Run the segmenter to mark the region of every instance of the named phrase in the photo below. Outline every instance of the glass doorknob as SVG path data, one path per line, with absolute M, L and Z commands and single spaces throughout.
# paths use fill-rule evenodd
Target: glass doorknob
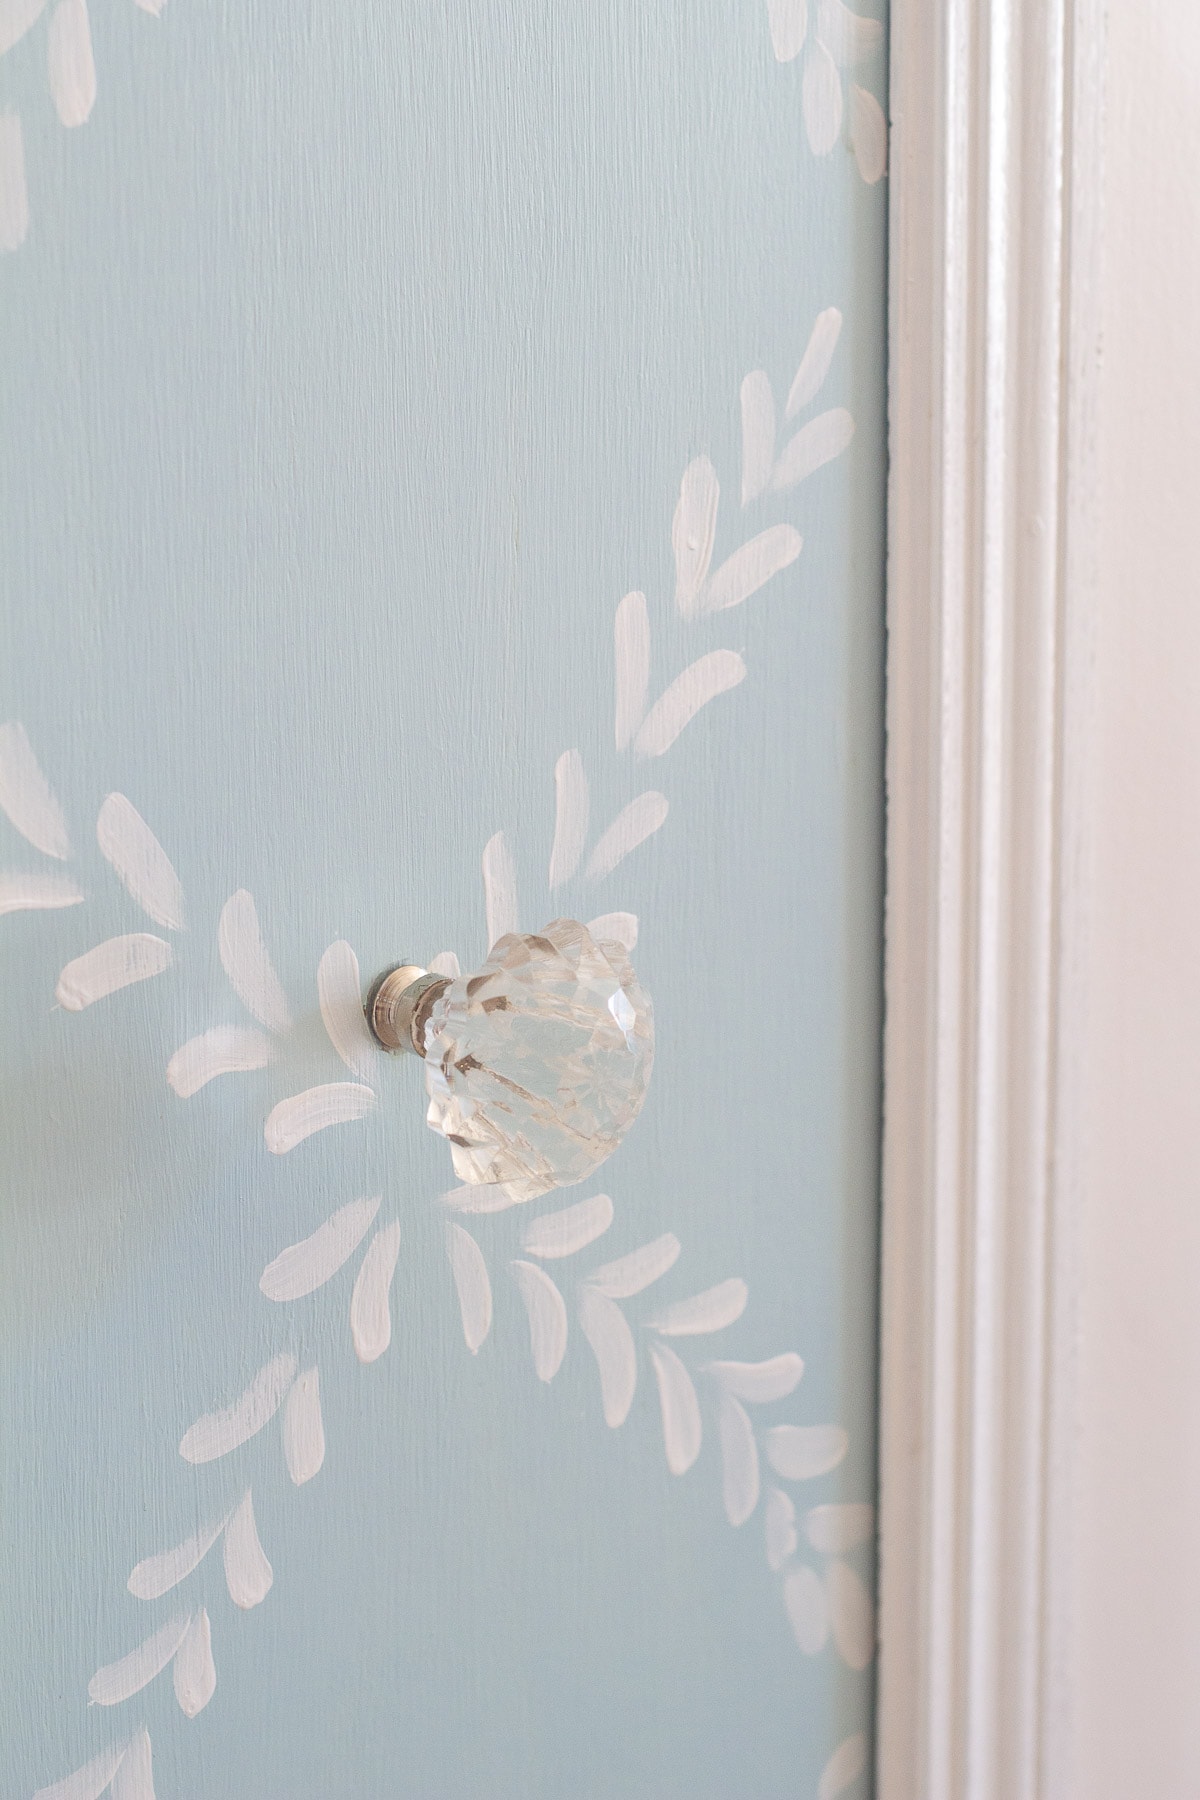
M 559 918 L 534 935 L 509 934 L 497 940 L 480 971 L 451 980 L 408 963 L 382 973 L 365 1001 L 368 1023 L 378 1042 L 390 1051 L 412 1051 L 424 1058 L 429 1125 L 449 1141 L 455 1173 L 466 1184 L 505 1184 L 516 1201 L 584 1180 L 615 1150 L 641 1110 L 653 1063 L 653 1010 L 621 943 L 593 940 L 584 924 Z

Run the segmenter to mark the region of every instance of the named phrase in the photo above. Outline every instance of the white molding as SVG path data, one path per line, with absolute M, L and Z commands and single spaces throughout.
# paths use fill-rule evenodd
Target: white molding
M 1097 246 L 1102 0 L 892 0 L 887 938 L 882 1280 L 880 1666 L 876 1789 L 881 1800 L 1026 1800 L 1059 1794 L 1071 1713 L 1066 1667 L 1073 1308 L 1071 1071 L 1081 1025 L 1070 956 L 1087 859 L 1074 828 L 1076 720 L 1087 696 L 1090 375 L 1097 345 L 1088 274 Z

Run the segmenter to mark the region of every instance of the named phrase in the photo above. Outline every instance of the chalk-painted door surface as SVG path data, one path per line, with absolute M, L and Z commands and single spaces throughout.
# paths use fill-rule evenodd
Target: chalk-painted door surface
M 604 7 L 452 0 L 437 6 L 217 5 L 208 0 L 0 0 L 0 311 L 3 501 L 0 781 L 0 1356 L 0 1795 L 23 1800 L 528 1796 L 541 1800 L 820 1800 L 867 1795 L 872 1691 L 875 1273 L 879 1107 L 885 218 L 883 24 L 825 0 L 616 0 Z M 421 1062 L 374 1051 L 357 1010 L 359 986 L 397 959 L 477 970 L 495 938 L 560 916 L 625 945 L 656 1010 L 656 1058 L 642 1115 L 595 1176 L 523 1204 L 486 1203 L 456 1180 L 447 1143 L 427 1127 Z

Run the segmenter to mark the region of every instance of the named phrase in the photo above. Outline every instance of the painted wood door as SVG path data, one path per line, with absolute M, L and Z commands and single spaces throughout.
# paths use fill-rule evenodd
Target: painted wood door
M 476 0 L 415 7 L 0 0 L 3 487 L 0 887 L 3 998 L 0 1305 L 0 1792 L 21 1799 L 535 1795 L 540 1800 L 721 1800 L 867 1793 L 871 1708 L 877 1164 L 880 1032 L 886 212 L 883 25 L 832 0 L 616 0 L 602 8 Z M 421 1063 L 375 1052 L 356 1012 L 359 986 L 398 958 L 478 970 L 493 940 L 563 916 L 627 947 L 656 1012 L 656 1060 L 642 1116 L 587 1182 L 506 1207 L 459 1190 L 446 1141 L 427 1128 Z

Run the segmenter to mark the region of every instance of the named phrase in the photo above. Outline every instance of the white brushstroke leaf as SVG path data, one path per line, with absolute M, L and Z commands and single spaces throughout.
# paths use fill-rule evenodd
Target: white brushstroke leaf
M 554 770 L 556 795 L 556 824 L 548 874 L 548 885 L 552 891 L 570 879 L 578 869 L 586 843 L 590 810 L 588 781 L 579 750 L 574 749 L 564 752 L 558 759 Z
M 767 0 L 768 19 L 773 50 L 777 61 L 784 62 L 793 61 L 802 48 L 807 34 L 808 16 L 808 0 Z
M 825 1554 L 839 1555 L 870 1541 L 874 1532 L 874 1507 L 867 1503 L 833 1503 L 813 1507 L 805 1515 L 805 1534 L 813 1548 Z
M 798 1537 L 795 1506 L 790 1496 L 780 1489 L 772 1487 L 767 1492 L 764 1512 L 766 1557 L 769 1568 L 777 1573 L 795 1553 L 798 1546 Z
M 787 1480 L 807 1480 L 829 1472 L 841 1463 L 848 1451 L 848 1435 L 843 1427 L 832 1425 L 804 1427 L 792 1425 L 778 1425 L 768 1430 L 765 1441 L 768 1459 L 775 1472 Z
M 144 1726 L 129 1743 L 122 1757 L 111 1786 L 111 1800 L 155 1800 L 153 1777 L 151 1738 Z
M 273 1581 L 273 1570 L 259 1539 L 254 1515 L 251 1489 L 247 1491 L 225 1527 L 223 1556 L 226 1584 L 232 1602 L 241 1610 L 249 1610 L 261 1603 L 271 1588 Z
M 589 879 L 596 880 L 606 877 L 629 855 L 660 828 L 668 814 L 668 801 L 664 795 L 655 791 L 647 791 L 638 796 L 621 811 L 594 847 L 586 872 Z
M 183 929 L 184 916 L 183 890 L 177 874 L 157 838 L 129 800 L 122 794 L 110 792 L 100 808 L 96 829 L 97 841 L 101 851 L 133 899 L 159 925 L 176 930 Z M 59 0 L 59 7 L 70 4 L 72 0 Z
M 875 1623 L 873 1602 L 865 1584 L 855 1570 L 842 1561 L 834 1560 L 828 1566 L 826 1572 L 826 1587 L 833 1638 L 838 1652 L 849 1667 L 857 1671 L 865 1669 L 874 1654 L 875 1642 Z
M 224 1529 L 227 1520 L 223 1519 L 194 1533 L 173 1548 L 144 1559 L 135 1566 L 128 1579 L 128 1591 L 137 1598 L 148 1601 L 157 1599 L 175 1587 L 198 1567 Z
M 133 933 L 107 940 L 65 966 L 61 972 L 55 992 L 56 1002 L 66 1010 L 76 1012 L 127 987 L 162 974 L 172 963 L 172 949 L 166 941 L 148 933 Z
M 817 1800 L 836 1800 L 865 1772 L 867 1761 L 867 1740 L 865 1732 L 859 1731 L 844 1739 L 834 1751 L 824 1766 L 818 1785 Z
M 16 251 L 24 241 L 28 231 L 29 213 L 25 166 L 23 131 L 19 115 L 5 111 L 0 113 L 0 253 Z M 0 806 L 3 806 L 3 772 L 0 766 Z
M 881 21 L 858 15 L 843 4 L 843 0 L 818 0 L 816 33 L 839 67 L 850 67 L 866 59 L 882 46 L 884 33 Z
M 841 333 L 843 317 L 838 307 L 828 307 L 818 315 L 788 395 L 785 418 L 792 419 L 813 400 L 826 379 Z
M 440 1204 L 448 1211 L 477 1215 L 494 1214 L 525 1203 L 532 1197 L 513 1192 L 511 1184 L 499 1183 L 478 1183 L 459 1186 L 439 1196 Z
M 206 1609 L 202 1607 L 191 1619 L 186 1633 L 174 1659 L 173 1682 L 176 1699 L 185 1716 L 191 1719 L 197 1717 L 211 1699 L 216 1687 L 216 1671 L 212 1653 L 210 1623 Z
M 268 1423 L 280 1406 L 295 1376 L 297 1364 L 294 1356 L 287 1352 L 279 1354 L 261 1368 L 247 1387 L 230 1406 L 202 1416 L 186 1432 L 180 1444 L 180 1455 L 190 1464 L 203 1464 L 226 1455 L 254 1436 Z
M 0 916 L 26 910 L 55 910 L 81 903 L 85 897 L 81 889 L 65 878 L 47 874 L 14 872 L 2 872 L 0 876 Z
M 322 1467 L 326 1448 L 320 1397 L 318 1369 L 314 1366 L 300 1373 L 289 1392 L 284 1408 L 282 1436 L 285 1460 L 290 1478 L 295 1486 L 303 1485 L 314 1477 Z
M 796 1642 L 803 1653 L 810 1656 L 818 1654 L 827 1640 L 829 1628 L 828 1606 L 825 1589 L 815 1571 L 806 1564 L 791 1566 L 784 1577 L 783 1590 L 784 1604 Z
M 92 1677 L 88 1687 L 89 1699 L 95 1704 L 108 1706 L 122 1703 L 149 1684 L 171 1661 L 188 1627 L 189 1615 L 181 1614 L 172 1619 L 123 1658 L 98 1670 Z
M 637 735 L 634 746 L 636 754 L 643 757 L 662 755 L 671 747 L 684 729 L 701 709 L 713 699 L 739 685 L 746 677 L 746 665 L 739 653 L 726 649 L 718 649 L 703 656 L 686 668 L 670 685 L 653 707 Z
M 880 104 L 870 92 L 852 83 L 850 90 L 850 137 L 860 175 L 866 184 L 875 185 L 886 174 L 888 153 L 888 133 L 887 122 Z
M 764 1404 L 786 1397 L 797 1387 L 804 1373 L 804 1362 L 796 1353 L 785 1353 L 760 1362 L 715 1361 L 708 1364 L 705 1370 L 730 1394 L 751 1404 Z
M 776 468 L 772 485 L 781 491 L 796 485 L 842 453 L 853 439 L 855 427 L 853 417 L 846 408 L 833 408 L 817 416 L 799 430 L 784 449 Z
M 614 1300 L 630 1298 L 640 1293 L 663 1276 L 673 1267 L 681 1252 L 681 1243 L 674 1233 L 666 1233 L 618 1259 L 600 1267 L 587 1277 L 587 1284 L 598 1292 Z
M 225 902 L 218 924 L 218 949 L 223 968 L 236 994 L 254 1018 L 269 1030 L 281 1034 L 291 1029 L 292 1020 L 288 1003 L 263 941 L 253 897 L 241 888 Z
M 698 1457 L 702 1439 L 701 1417 L 695 1389 L 687 1370 L 675 1352 L 664 1344 L 651 1343 L 650 1354 L 658 1388 L 666 1459 L 669 1471 L 678 1476 L 687 1472 Z
M 72 852 L 63 812 L 38 764 L 24 727 L 16 721 L 0 724 L 0 807 L 18 832 L 38 850 L 59 860 L 67 860 Z M 23 195 L 23 153 L 19 118 L 11 114 L 0 115 L 0 158 L 7 162 L 15 150 L 20 151 Z M 5 212 L 0 212 L 0 233 L 6 229 L 11 233 L 17 221 L 11 195 Z M 4 189 L 0 185 L 0 207 L 4 207 Z M 0 44 L 3 36 L 3 17 L 0 13 Z M 17 247 L 0 239 L 0 247 Z
M 730 1278 L 696 1295 L 674 1303 L 648 1322 L 648 1327 L 666 1336 L 686 1336 L 706 1334 L 724 1329 L 741 1317 L 748 1300 L 748 1285 L 740 1278 Z
M 390 1293 L 400 1248 L 400 1227 L 398 1222 L 393 1222 L 378 1231 L 372 1240 L 355 1281 L 350 1304 L 350 1329 L 355 1352 L 361 1363 L 368 1364 L 378 1360 L 387 1349 L 391 1339 Z
M 482 858 L 482 870 L 484 887 L 488 948 L 493 947 L 501 937 L 519 931 L 515 865 L 503 833 L 498 831 L 486 844 Z
M 596 917 L 587 923 L 587 929 L 595 943 L 615 942 L 620 944 L 631 954 L 638 942 L 638 920 L 636 915 L 626 912 L 613 912 Z
M 561 1210 L 539 1216 L 528 1223 L 522 1235 L 522 1247 L 526 1253 L 544 1259 L 557 1259 L 574 1255 L 600 1237 L 611 1226 L 614 1215 L 613 1202 L 608 1195 L 601 1193 Z
M 672 524 L 672 544 L 676 569 L 676 605 L 685 619 L 694 616 L 696 600 L 707 577 L 713 552 L 719 496 L 719 484 L 715 469 L 707 456 L 701 456 L 690 462 L 682 478 L 680 493 Z
M 828 155 L 837 143 L 842 121 L 843 101 L 840 76 L 832 57 L 820 40 L 814 38 L 806 57 L 802 85 L 802 108 L 809 147 L 816 156 Z
M 792 525 L 782 524 L 768 528 L 750 540 L 722 564 L 709 581 L 698 602 L 698 612 L 707 615 L 739 605 L 758 591 L 774 576 L 797 559 L 803 547 L 803 537 Z
M 29 31 L 44 9 L 47 0 L 0 0 L 0 56 L 2 56 Z
M 79 127 L 89 118 L 96 96 L 96 77 L 86 0 L 57 0 L 50 22 L 47 41 L 49 82 L 52 96 L 61 123 L 68 128 Z
M 451 1222 L 447 1228 L 448 1253 L 456 1288 L 465 1342 L 470 1352 L 476 1354 L 490 1331 L 493 1313 L 493 1304 L 490 1280 L 483 1255 L 475 1239 L 461 1225 Z
M 743 379 L 740 392 L 742 436 L 742 476 L 741 499 L 744 507 L 765 492 L 769 486 L 775 460 L 776 419 L 774 398 L 770 381 L 764 370 L 754 370 Z
M 267 1149 L 274 1154 L 286 1154 L 315 1133 L 339 1124 L 360 1121 L 372 1111 L 377 1103 L 374 1091 L 363 1084 L 340 1082 L 320 1085 L 278 1102 L 269 1114 L 264 1127 L 264 1137 Z
M 326 948 L 319 962 L 317 978 L 319 1006 L 326 1032 L 338 1056 L 359 1080 L 369 1083 L 377 1072 L 382 1054 L 371 1033 L 365 1018 L 358 960 L 349 942 L 338 940 Z
M 591 1348 L 598 1368 L 605 1421 L 610 1428 L 619 1428 L 627 1418 L 636 1389 L 637 1377 L 636 1346 L 628 1322 L 615 1302 L 585 1282 L 580 1288 L 578 1298 L 578 1313 L 581 1330 Z
M 180 1098 L 190 1098 L 213 1079 L 224 1074 L 249 1072 L 266 1066 L 274 1059 L 275 1051 L 271 1040 L 258 1030 L 248 1027 L 216 1026 L 189 1040 L 172 1055 L 167 1066 L 167 1082 Z
M 718 1423 L 723 1475 L 723 1498 L 727 1517 L 731 1526 L 740 1527 L 751 1516 L 757 1505 L 760 1489 L 760 1478 L 758 1452 L 750 1419 L 739 1401 L 724 1392 L 719 1399 Z
M 534 1264 L 517 1259 L 510 1265 L 527 1314 L 534 1367 L 539 1379 L 547 1383 L 553 1379 L 561 1365 L 567 1345 L 568 1327 L 565 1303 L 557 1287 L 544 1270 Z
M 125 1752 L 124 1747 L 114 1747 L 102 1752 L 74 1772 L 56 1782 L 37 1791 L 32 1800 L 97 1800 L 109 1785 Z
M 452 979 L 458 979 L 461 974 L 460 960 L 455 952 L 447 950 L 438 953 L 430 960 L 429 969 L 431 973 L 447 976 Z
M 644 715 L 650 675 L 650 629 L 645 593 L 634 591 L 625 595 L 617 609 L 614 626 L 615 687 L 615 743 L 618 751 L 625 749 L 632 739 Z
M 342 1267 L 362 1241 L 377 1215 L 381 1202 L 379 1196 L 354 1200 L 338 1210 L 309 1237 L 284 1249 L 264 1270 L 259 1283 L 260 1291 L 270 1300 L 280 1303 L 294 1301 L 310 1294 L 330 1280 Z

